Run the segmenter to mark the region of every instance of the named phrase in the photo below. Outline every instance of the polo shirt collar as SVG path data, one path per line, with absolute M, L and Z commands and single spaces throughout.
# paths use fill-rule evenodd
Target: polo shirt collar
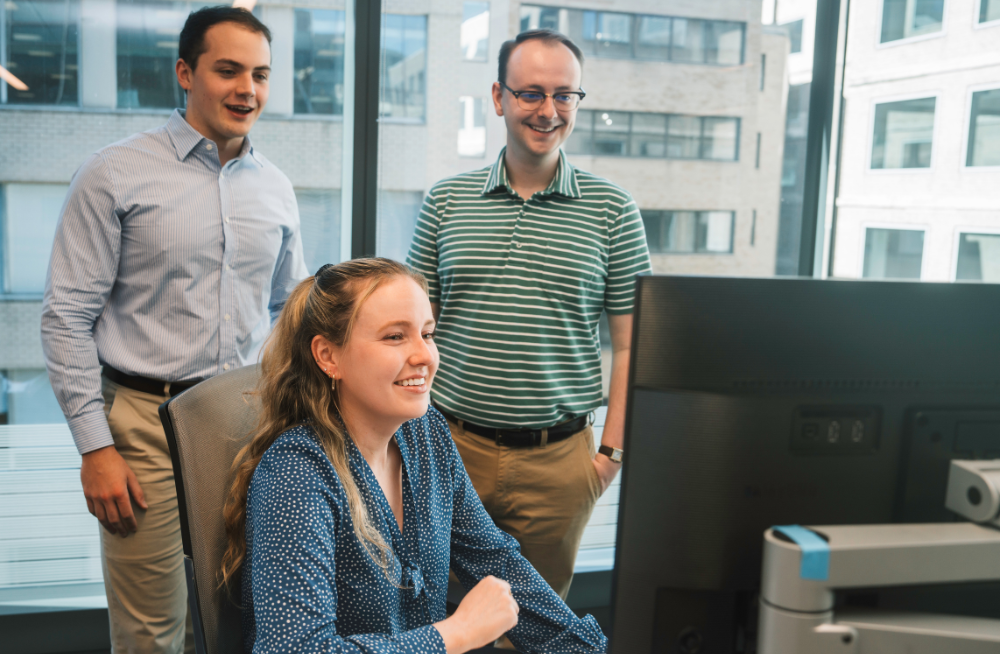
M 168 120 L 166 129 L 175 148 L 179 160 L 183 161 L 200 143 L 208 140 L 190 125 L 186 120 L 181 110 L 175 109 Z M 262 167 L 263 163 L 253 149 L 249 136 L 246 136 L 237 159 L 242 158 L 249 153 L 253 162 Z
M 582 197 L 577 179 L 575 169 L 567 160 L 564 152 L 560 149 L 556 174 L 542 195 L 561 195 L 568 198 L 578 199 Z M 491 166 L 489 174 L 480 195 L 490 194 L 502 189 L 511 194 L 516 194 L 509 184 L 504 158 L 506 149 L 505 146 L 501 151 L 497 161 Z

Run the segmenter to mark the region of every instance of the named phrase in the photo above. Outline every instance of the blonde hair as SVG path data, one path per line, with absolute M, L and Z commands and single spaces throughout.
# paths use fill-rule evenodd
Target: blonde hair
M 341 348 L 348 343 L 360 308 L 376 289 L 389 280 L 400 277 L 410 278 L 427 291 L 427 283 L 422 275 L 401 263 L 386 258 L 361 258 L 334 265 L 326 264 L 315 275 L 300 282 L 292 292 L 265 346 L 261 362 L 261 376 L 255 393 L 260 401 L 259 419 L 251 440 L 238 454 L 232 469 L 232 482 L 224 510 L 225 527 L 228 543 L 222 559 L 221 585 L 228 586 L 243 565 L 246 554 L 246 516 L 248 491 L 253 475 L 265 452 L 280 435 L 292 427 L 308 423 L 316 434 L 344 489 L 357 538 L 388 578 L 393 557 L 390 548 L 372 523 L 363 499 L 350 470 L 346 434 L 339 418 L 338 394 L 313 357 L 311 346 L 314 336 L 321 335 Z

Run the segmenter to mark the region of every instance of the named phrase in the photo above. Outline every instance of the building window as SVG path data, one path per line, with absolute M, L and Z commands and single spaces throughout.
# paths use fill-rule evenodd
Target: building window
M 924 234 L 923 230 L 911 230 L 867 228 L 865 237 L 863 277 L 867 279 L 904 279 L 919 280 L 921 275 Z
M 567 153 L 603 156 L 622 156 L 679 159 L 702 159 L 724 161 L 737 161 L 740 119 L 731 117 L 707 117 L 596 110 L 578 110 L 576 126 L 566 146 Z
M 0 2 L 0 22 L 3 32 L 0 42 L 4 44 L 0 57 L 0 63 L 27 86 L 27 90 L 19 90 L 0 82 L 0 102 L 12 104 L 79 105 L 79 0 L 21 0 Z
M 966 165 L 971 166 L 1000 166 L 1000 89 L 974 92 L 972 98 L 967 158 Z
M 1000 0 L 980 0 L 979 22 L 983 23 L 1000 20 Z
M 43 292 L 56 227 L 69 186 L 60 184 L 9 183 L 0 186 L 0 223 L 3 229 L 2 241 L 4 249 L 2 253 L 4 292 L 18 294 L 39 294 Z
M 931 164 L 932 143 L 936 98 L 924 98 L 920 99 L 876 104 L 871 165 L 873 169 L 916 168 L 928 168 Z
M 464 1 L 463 6 L 463 20 L 460 31 L 460 42 L 464 60 L 486 62 L 488 55 L 488 42 L 490 17 L 489 8 L 489 2 L 475 1 Z
M 295 192 L 300 218 L 300 230 L 306 266 L 309 273 L 315 273 L 323 264 L 339 262 L 342 258 L 341 193 L 339 189 L 302 189 L 296 188 Z
M 1000 283 L 1000 234 L 988 234 L 960 233 L 956 270 L 956 281 L 977 281 L 995 283 Z
M 485 103 L 484 99 L 479 97 L 463 96 L 459 98 L 460 123 L 458 133 L 458 155 L 465 157 L 481 157 L 485 155 L 486 148 Z
M 733 252 L 733 239 L 735 211 L 679 211 L 641 210 L 650 252 L 654 254 L 729 254 Z
M 116 4 L 117 107 L 126 109 L 145 108 L 175 108 L 184 106 L 184 92 L 176 80 L 175 65 L 178 58 L 178 39 L 188 14 L 202 6 L 184 2 L 135 2 L 131 0 L 119 0 Z
M 426 16 L 385 14 L 382 35 L 382 66 L 383 78 L 381 86 L 380 116 L 385 117 L 412 119 L 423 121 L 425 117 L 427 22 Z
M 578 43 L 585 54 L 599 57 L 644 59 L 682 63 L 722 65 L 737 65 L 743 63 L 745 24 L 740 22 L 693 19 L 677 17 L 568 9 L 522 5 L 520 12 L 520 31 L 545 28 L 562 32 Z
M 343 115 L 344 81 L 345 15 L 343 11 L 314 9 L 295 9 L 294 66 L 294 113 L 301 114 Z
M 782 25 L 789 37 L 790 41 L 790 54 L 800 53 L 802 49 L 802 40 L 803 20 L 799 19 Z
M 942 31 L 944 0 L 883 0 L 881 34 L 880 43 L 886 43 L 918 36 L 936 33 Z

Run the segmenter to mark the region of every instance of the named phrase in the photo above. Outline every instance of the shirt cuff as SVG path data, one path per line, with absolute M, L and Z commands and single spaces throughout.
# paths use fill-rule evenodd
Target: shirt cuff
M 439 631 L 432 624 L 405 632 L 401 637 L 403 647 L 401 649 L 408 654 L 447 654 L 447 648 Z
M 115 444 L 104 411 L 98 411 L 77 416 L 68 420 L 68 425 L 80 455 Z

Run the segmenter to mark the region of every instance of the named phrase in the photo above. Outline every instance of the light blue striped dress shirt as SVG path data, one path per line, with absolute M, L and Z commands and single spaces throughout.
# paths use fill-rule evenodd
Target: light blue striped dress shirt
M 246 141 L 239 156 L 222 167 L 215 144 L 193 129 L 177 110 L 165 125 L 109 146 L 92 155 L 75 174 L 57 227 L 44 298 L 41 330 L 46 363 L 53 388 L 81 454 L 113 444 L 101 392 L 101 366 L 105 363 L 123 372 L 173 382 L 204 378 L 256 361 L 260 347 L 294 285 L 306 276 L 296 200 L 290 180 Z

